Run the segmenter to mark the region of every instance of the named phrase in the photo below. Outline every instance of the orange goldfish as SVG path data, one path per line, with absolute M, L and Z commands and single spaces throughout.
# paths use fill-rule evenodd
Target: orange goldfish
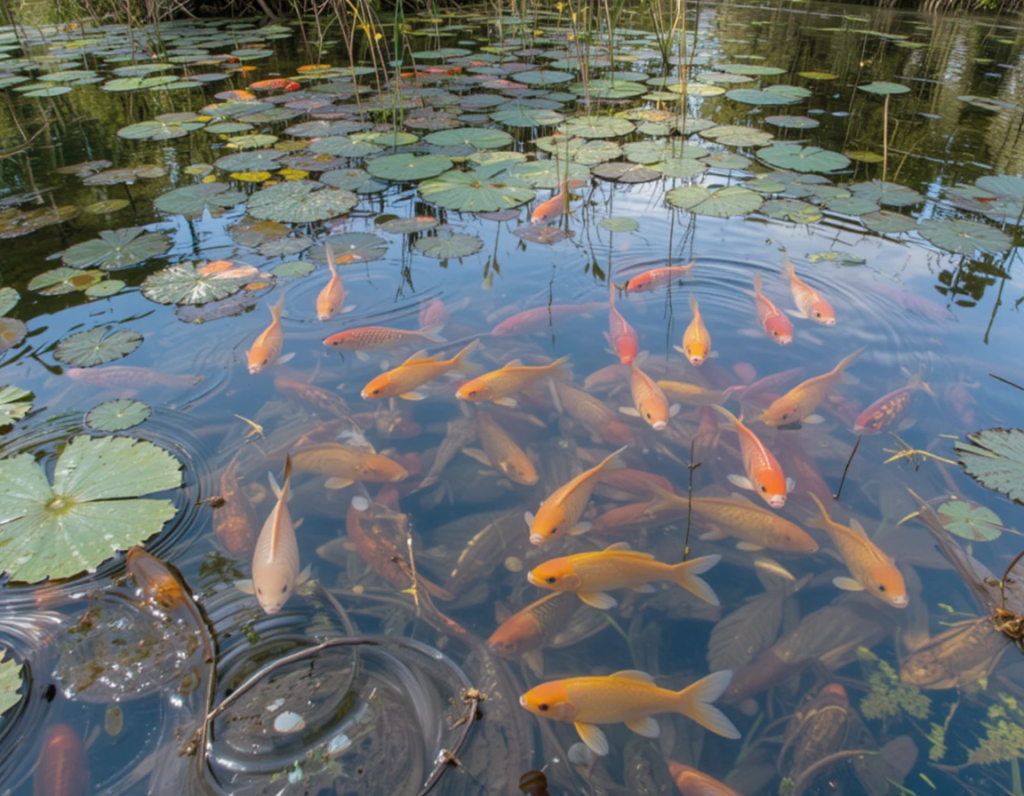
M 650 581 L 672 581 L 706 602 L 717 607 L 720 603 L 715 592 L 699 575 L 709 571 L 722 557 L 716 554 L 689 560 L 676 565 L 665 564 L 655 560 L 651 554 L 633 551 L 626 542 L 619 542 L 602 551 L 583 553 L 552 559 L 533 569 L 528 576 L 529 582 L 536 586 L 553 590 L 575 592 L 582 601 L 595 608 L 610 609 L 618 603 L 606 591 L 625 588 L 652 594 L 655 590 Z
M 738 435 L 746 476 L 730 475 L 728 480 L 741 488 L 755 491 L 771 508 L 780 509 L 784 507 L 788 488 L 793 488 L 787 481 L 781 466 L 776 458 L 753 432 L 738 418 L 726 409 L 718 405 L 714 405 L 714 409 L 724 416 Z
M 613 445 L 626 445 L 633 441 L 633 434 L 629 426 L 619 420 L 615 412 L 598 399 L 559 380 L 551 380 L 552 395 L 556 406 L 560 412 L 563 410 L 593 435 Z
M 568 594 L 556 592 L 543 597 L 507 619 L 497 628 L 487 641 L 493 651 L 503 657 L 512 657 L 528 654 L 539 649 L 545 642 L 546 637 L 561 632 L 574 613 L 580 608 L 579 603 Z
M 291 459 L 286 457 L 283 487 L 276 489 L 277 502 L 264 524 L 258 537 L 252 560 L 252 587 L 265 614 L 272 615 L 280 611 L 289 597 L 299 576 L 299 556 L 294 527 L 287 505 L 290 485 Z
M 630 386 L 634 407 L 620 407 L 619 411 L 626 415 L 641 418 L 655 430 L 664 430 L 667 426 L 669 419 L 677 414 L 680 408 L 678 404 L 674 404 L 670 407 L 665 394 L 655 381 L 640 370 L 635 362 L 631 365 Z
M 802 382 L 784 395 L 774 400 L 759 420 L 767 425 L 778 426 L 804 421 L 810 423 L 821 422 L 820 416 L 811 414 L 823 402 L 835 386 L 844 379 L 844 371 L 860 354 L 865 349 L 861 348 L 841 360 L 833 370 Z
M 789 277 L 792 296 L 799 310 L 804 317 L 815 321 L 826 326 L 835 326 L 836 321 L 834 311 L 831 305 L 812 288 L 797 277 L 794 265 L 787 255 L 783 252 L 783 263 Z
M 548 330 L 556 321 L 578 316 L 588 317 L 595 312 L 604 309 L 604 303 L 586 303 L 570 305 L 552 305 L 534 308 L 517 313 L 498 323 L 489 334 L 500 337 L 541 332 Z
M 531 224 L 543 224 L 558 218 L 568 209 L 570 197 L 568 189 L 585 185 L 585 181 L 575 180 L 568 180 L 561 183 L 559 192 L 549 199 L 537 205 L 531 215 Z
M 923 389 L 934 398 L 935 394 L 930 386 L 923 379 L 919 372 L 904 386 L 887 394 L 874 402 L 859 415 L 854 424 L 853 431 L 858 434 L 871 435 L 879 433 L 902 416 L 909 405 L 914 395 L 919 389 Z
M 33 796 L 84 796 L 89 790 L 89 772 L 86 749 L 77 732 L 66 724 L 55 724 L 48 728 L 43 738 L 38 760 L 33 777 Z
M 695 260 L 684 266 L 669 266 L 651 269 L 628 279 L 622 286 L 625 292 L 632 293 L 651 292 L 690 275 L 691 271 L 695 264 Z
M 272 316 L 272 322 L 259 336 L 247 353 L 249 374 L 254 375 L 259 373 L 265 368 L 290 359 L 292 354 L 285 358 L 280 357 L 283 344 L 283 332 L 280 322 L 280 318 L 284 301 L 284 293 L 270 309 Z
M 691 292 L 689 300 L 694 317 L 683 335 L 682 347 L 673 347 L 685 355 L 692 365 L 699 367 L 710 354 L 711 350 L 711 337 L 702 319 L 696 298 Z
M 164 562 L 147 552 L 143 547 L 136 545 L 128 550 L 126 558 L 126 568 L 146 600 L 152 600 L 168 611 L 185 604 L 188 599 L 182 584 Z
M 237 455 L 226 467 L 220 479 L 220 492 L 225 504 L 213 513 L 214 531 L 217 538 L 227 551 L 233 555 L 245 554 L 249 552 L 255 539 L 254 520 L 251 505 L 242 492 L 237 479 Z
M 295 91 L 300 89 L 301 85 L 297 82 L 281 78 L 269 79 L 255 82 L 250 84 L 249 88 L 254 91 L 272 91 L 283 90 L 287 92 Z
M 514 483 L 530 486 L 537 483 L 539 476 L 533 463 L 529 457 L 512 438 L 495 420 L 489 412 L 480 411 L 477 416 L 478 435 L 483 449 L 464 448 L 463 452 L 484 464 L 500 471 Z
M 368 449 L 336 443 L 323 443 L 302 448 L 296 451 L 292 459 L 297 470 L 328 476 L 325 486 L 329 489 L 342 489 L 357 481 L 376 483 L 398 482 L 404 480 L 409 474 L 406 468 L 394 460 Z
M 340 312 L 345 313 L 353 308 L 343 308 L 346 293 L 336 267 L 337 262 L 332 248 L 329 242 L 325 242 L 324 246 L 331 277 L 328 283 L 320 292 L 316 300 L 316 308 L 318 320 L 325 321 L 330 319 Z
M 745 389 L 742 385 L 737 385 L 721 391 L 708 389 L 692 383 L 666 380 L 657 380 L 657 384 L 662 390 L 668 399 L 683 404 L 694 406 L 708 406 L 714 404 L 723 404 L 736 391 Z
M 618 672 L 606 677 L 582 677 L 542 683 L 521 696 L 520 705 L 539 716 L 561 721 L 572 721 L 583 742 L 597 755 L 606 755 L 609 751 L 609 744 L 603 732 L 595 725 L 622 722 L 634 732 L 646 737 L 658 737 L 660 730 L 652 715 L 660 713 L 681 713 L 717 734 L 732 739 L 741 738 L 740 733 L 728 718 L 712 704 L 727 690 L 732 678 L 732 671 L 716 672 L 678 692 L 658 687 L 651 676 L 643 672 L 631 670 Z
M 543 378 L 560 378 L 566 375 L 563 367 L 570 357 L 564 356 L 545 366 L 524 366 L 518 358 L 508 363 L 501 369 L 484 374 L 463 384 L 456 393 L 457 399 L 475 402 L 490 401 L 503 406 L 515 407 L 519 404 L 511 395 L 526 389 Z
M 865 591 L 896 608 L 905 608 L 909 601 L 903 577 L 891 558 L 873 543 L 856 520 L 851 519 L 851 528 L 833 521 L 816 495 L 809 493 L 821 513 L 820 517 L 807 523 L 811 526 L 826 531 L 853 577 L 837 577 L 833 582 L 838 588 L 848 591 Z
M 783 313 L 767 298 L 762 294 L 762 279 L 760 271 L 754 274 L 755 304 L 760 324 L 769 337 L 781 345 L 791 345 L 793 336 L 793 325 L 787 316 Z
M 382 399 L 397 396 L 407 400 L 422 400 L 427 396 L 417 388 L 453 370 L 471 372 L 475 369 L 465 358 L 475 349 L 479 341 L 474 340 L 450 359 L 445 360 L 432 356 L 427 356 L 425 350 L 414 354 L 401 365 L 374 378 L 362 389 L 361 396 L 365 399 Z
M 668 763 L 670 774 L 682 796 L 743 796 L 725 784 L 691 767 L 670 760 Z
M 615 307 L 615 288 L 609 278 L 609 330 L 605 335 L 615 354 L 624 365 L 631 365 L 637 355 L 639 346 L 638 336 L 636 332 Z
M 427 342 L 439 344 L 447 342 L 435 332 L 439 331 L 432 328 L 409 331 L 385 327 L 368 326 L 351 329 L 331 335 L 323 340 L 324 345 L 340 350 L 352 350 L 360 360 L 366 361 L 369 357 L 363 352 L 370 351 L 388 350 L 410 342 Z
M 590 528 L 590 523 L 578 521 L 590 499 L 594 486 L 606 470 L 622 467 L 618 457 L 625 449 L 625 447 L 611 454 L 594 467 L 582 473 L 554 491 L 540 506 L 535 516 L 528 512 L 525 516 L 530 529 L 530 542 L 536 545 L 546 544 L 562 536 L 567 532 L 573 535 L 584 533 Z

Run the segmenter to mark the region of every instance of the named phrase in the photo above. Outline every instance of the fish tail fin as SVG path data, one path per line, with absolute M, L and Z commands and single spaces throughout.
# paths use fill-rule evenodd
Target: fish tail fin
M 863 346 L 845 357 L 837 364 L 832 373 L 838 374 L 842 374 L 848 366 L 854 362 L 865 349 Z
M 645 514 L 653 515 L 662 509 L 666 509 L 679 503 L 683 498 L 668 490 L 652 482 L 647 485 L 650 490 L 654 493 L 655 497 L 645 510 Z
M 466 357 L 476 349 L 479 345 L 479 338 L 472 341 L 467 345 L 453 357 L 452 362 L 453 366 L 457 369 L 464 372 L 471 373 L 476 370 L 475 366 L 471 363 L 465 361 Z
M 710 731 L 727 738 L 736 739 L 741 737 L 740 733 L 733 723 L 716 707 L 712 703 L 723 695 L 730 685 L 733 675 L 732 671 L 724 670 L 712 674 L 694 683 L 676 694 L 677 698 L 676 711 L 689 717 Z
M 692 311 L 695 317 L 699 315 L 699 308 L 697 300 L 693 293 L 690 293 L 689 298 L 689 303 Z
M 441 336 L 440 333 L 443 328 L 443 324 L 434 324 L 420 329 L 420 334 L 428 340 L 435 343 L 443 343 L 447 342 L 446 339 Z
M 762 289 L 762 277 L 760 271 L 756 271 L 753 278 L 753 282 L 756 295 L 761 295 Z
M 783 266 L 785 272 L 789 277 L 792 280 L 797 278 L 794 264 L 788 256 L 786 252 L 782 252 Z
M 283 474 L 283 485 L 280 491 L 280 496 L 283 501 L 287 502 L 289 498 L 290 484 L 290 480 L 292 465 L 290 454 L 286 454 L 286 459 Z
M 552 377 L 560 377 L 567 378 L 571 375 L 566 367 L 570 357 L 567 355 L 556 360 L 549 365 L 548 368 Z
M 720 555 L 716 554 L 685 561 L 672 567 L 673 581 L 702 600 L 714 606 L 720 605 L 720 601 L 711 586 L 698 576 L 714 567 L 721 559 Z
M 922 389 L 933 398 L 937 399 L 937 396 L 933 389 L 924 379 L 924 371 L 923 366 L 918 372 L 911 377 L 908 384 L 909 387 Z
M 325 253 L 327 260 L 328 266 L 333 276 L 337 276 L 336 261 L 335 255 L 331 244 L 326 240 L 324 244 Z
M 692 270 L 695 265 L 696 261 L 694 258 L 690 263 L 685 266 L 680 266 L 680 268 L 685 269 L 686 274 L 689 276 Z
M 806 522 L 806 524 L 812 527 L 824 530 L 828 529 L 832 521 L 826 509 L 818 497 L 812 491 L 808 493 L 820 511 L 820 516 Z
M 279 321 L 283 310 L 285 295 L 283 291 L 276 302 L 276 303 L 270 306 L 270 310 L 274 321 Z
M 630 445 L 625 445 L 608 456 L 598 464 L 596 469 L 603 472 L 609 470 L 623 469 L 625 465 L 619 457 Z
M 731 411 L 717 404 L 711 404 L 711 407 L 725 418 L 730 424 L 730 428 L 739 428 L 742 423 L 742 413 L 740 417 L 736 417 Z

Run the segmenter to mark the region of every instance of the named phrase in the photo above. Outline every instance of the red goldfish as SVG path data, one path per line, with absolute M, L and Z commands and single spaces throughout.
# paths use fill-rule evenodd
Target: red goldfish
M 651 269 L 628 279 L 623 285 L 624 292 L 631 293 L 650 292 L 689 276 L 691 271 L 695 264 L 695 260 L 685 266 L 669 266 Z
M 822 421 L 820 417 L 812 414 L 817 407 L 823 402 L 835 386 L 844 379 L 844 370 L 861 354 L 863 348 L 852 353 L 839 362 L 833 370 L 802 382 L 784 395 L 776 399 L 760 417 L 760 421 L 771 426 L 779 426 L 804 421 L 813 423 Z
M 746 476 L 730 475 L 728 480 L 741 488 L 755 491 L 771 508 L 780 509 L 785 505 L 788 483 L 781 466 L 776 458 L 753 432 L 738 418 L 725 408 L 715 404 L 713 408 L 725 417 L 729 422 L 731 427 L 738 435 Z
M 518 403 L 511 395 L 526 389 L 541 379 L 550 378 L 559 378 L 565 376 L 564 366 L 569 358 L 565 356 L 547 365 L 541 366 L 524 366 L 518 358 L 508 363 L 501 369 L 484 374 L 463 384 L 456 393 L 457 399 L 475 402 L 490 401 L 503 406 L 516 407 Z
M 605 335 L 615 354 L 620 360 L 622 364 L 628 365 L 632 364 L 637 355 L 639 346 L 638 335 L 616 308 L 615 303 L 615 288 L 609 279 L 609 330 Z
M 147 552 L 143 547 L 136 545 L 128 550 L 126 558 L 126 568 L 146 600 L 154 601 L 167 611 L 185 605 L 188 599 L 182 584 L 164 562 Z
M 619 411 L 629 416 L 639 417 L 656 430 L 664 430 L 667 426 L 669 419 L 677 414 L 680 408 L 677 403 L 670 407 L 665 394 L 655 381 L 640 370 L 635 362 L 631 365 L 630 384 L 634 407 L 621 407 Z
M 691 767 L 670 760 L 668 762 L 670 774 L 682 796 L 742 796 L 738 792 L 721 782 Z
M 265 368 L 287 360 L 280 357 L 283 344 L 283 332 L 280 322 L 281 311 L 283 307 L 284 297 L 283 292 L 276 304 L 270 307 L 272 315 L 272 322 L 259 336 L 247 353 L 249 374 L 254 375 L 259 373 Z
M 389 350 L 410 342 L 427 342 L 439 344 L 447 342 L 435 332 L 438 330 L 432 328 L 409 331 L 385 327 L 368 326 L 348 330 L 331 335 L 323 340 L 323 344 L 336 349 L 355 351 L 357 358 L 365 361 L 369 357 L 363 352 L 370 351 Z
M 914 395 L 919 389 L 923 389 L 934 398 L 935 394 L 930 386 L 924 380 L 919 372 L 909 380 L 908 384 L 878 399 L 865 409 L 857 418 L 852 429 L 855 433 L 867 435 L 877 434 L 901 417 L 909 405 Z
M 77 732 L 66 724 L 57 724 L 49 727 L 46 731 L 33 777 L 33 796 L 82 796 L 89 791 L 89 772 L 85 748 Z
M 797 277 L 794 265 L 787 255 L 783 252 L 783 263 L 789 276 L 791 292 L 795 303 L 804 317 L 815 321 L 826 326 L 835 326 L 836 320 L 834 311 L 831 305 L 812 288 Z
M 361 396 L 365 399 L 383 399 L 397 396 L 409 400 L 421 400 L 427 396 L 416 389 L 452 370 L 461 370 L 468 373 L 474 369 L 472 365 L 464 360 L 475 349 L 479 341 L 474 340 L 450 359 L 442 360 L 437 357 L 427 356 L 425 352 L 418 352 L 396 368 L 381 374 L 370 381 L 362 391 Z
M 711 337 L 703 321 L 696 298 L 691 294 L 689 298 L 691 308 L 694 316 L 683 336 L 682 346 L 674 348 L 685 355 L 692 365 L 699 367 L 711 353 Z
M 298 91 L 302 86 L 297 82 L 281 78 L 269 79 L 255 82 L 250 84 L 249 88 L 254 91 L 275 91 L 282 90 L 287 92 Z
M 585 185 L 585 181 L 575 180 L 568 180 L 562 182 L 558 193 L 549 199 L 537 205 L 531 215 L 531 224 L 543 224 L 558 218 L 568 209 L 570 197 L 567 189 Z
M 793 324 L 786 315 L 782 312 L 767 298 L 762 294 L 762 279 L 760 271 L 754 274 L 755 301 L 758 318 L 763 329 L 774 341 L 782 345 L 788 345 L 792 343 L 793 331 Z

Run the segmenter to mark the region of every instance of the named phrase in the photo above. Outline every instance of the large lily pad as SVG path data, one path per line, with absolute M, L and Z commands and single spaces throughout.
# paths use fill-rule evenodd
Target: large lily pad
M 635 128 L 631 122 L 625 119 L 607 116 L 587 116 L 570 119 L 559 129 L 562 134 L 568 136 L 577 136 L 587 139 L 613 138 L 627 135 L 633 132 Z
M 150 442 L 124 437 L 93 438 L 82 436 L 71 439 L 56 461 L 52 486 L 34 456 L 26 453 L 0 461 L 0 478 L 6 486 L 0 495 L 0 548 L 4 549 L 3 567 L 15 581 L 35 582 L 48 578 L 66 578 L 83 571 L 91 571 L 116 552 L 142 542 L 156 533 L 177 513 L 171 500 L 138 499 L 143 495 L 178 488 L 181 484 L 180 464 L 168 452 Z
M 701 185 L 691 185 L 673 189 L 666 194 L 666 200 L 670 205 L 688 210 L 694 214 L 725 218 L 748 214 L 759 209 L 764 201 L 761 194 L 746 188 L 735 186 L 719 188 L 713 191 Z
M 353 232 L 329 237 L 328 239 L 338 264 L 365 262 L 381 259 L 386 255 L 389 245 L 388 241 L 381 237 L 370 233 Z M 319 262 L 326 262 L 327 256 L 323 245 L 311 248 L 309 254 L 310 258 Z
M 452 161 L 447 158 L 436 155 L 417 155 L 410 153 L 400 153 L 392 155 L 383 156 L 369 162 L 366 167 L 368 172 L 375 177 L 385 180 L 407 182 L 414 182 L 438 176 L 454 167 Z
M 425 138 L 426 143 L 437 146 L 466 146 L 478 149 L 499 149 L 512 144 L 513 138 L 510 134 L 502 130 L 488 128 L 461 127 L 453 129 L 443 130 L 429 134 Z
M 1015 428 L 1011 429 L 995 428 L 967 434 L 969 442 L 956 442 L 955 448 L 959 454 L 959 459 L 966 472 L 983 486 L 1006 495 L 1016 502 L 1024 505 L 1024 429 Z
M 143 262 L 151 257 L 163 254 L 170 248 L 170 242 L 165 234 L 157 232 L 147 232 L 143 227 L 132 227 L 116 230 L 107 230 L 99 233 L 99 238 L 81 243 L 71 247 L 63 252 L 62 259 L 66 265 L 76 268 L 95 266 L 107 271 L 123 269 Z
M 25 416 L 32 408 L 31 399 L 34 395 L 30 392 L 14 386 L 0 387 L 0 430 L 6 429 Z
M 946 530 L 953 534 L 974 542 L 992 541 L 1000 536 L 1003 529 L 1001 520 L 995 512 L 983 506 L 962 500 L 944 502 L 936 511 Z
M 567 180 L 574 181 L 589 181 L 590 170 L 587 166 L 577 163 L 561 163 L 553 159 L 517 163 L 513 169 L 512 174 L 525 180 L 534 188 L 553 189 L 558 187 Z
M 483 240 L 477 236 L 454 233 L 420 238 L 414 244 L 416 249 L 426 256 L 438 259 L 448 259 L 465 257 L 476 253 L 483 248 Z
M 549 136 L 535 140 L 537 148 L 555 155 L 563 162 L 569 161 L 586 165 L 592 165 L 616 159 L 622 155 L 622 147 L 616 143 L 608 140 L 590 140 L 573 137 Z
M 359 202 L 357 196 L 350 192 L 326 187 L 316 182 L 302 180 L 282 183 L 265 188 L 253 195 L 249 202 L 248 213 L 255 218 L 289 223 L 301 223 L 325 220 L 346 214 Z
M 22 321 L 18 319 L 5 317 L 0 319 L 0 354 L 4 353 L 11 348 L 21 343 L 27 335 L 28 329 L 26 324 Z
M 752 89 L 734 89 L 726 92 L 726 96 L 734 101 L 753 106 L 777 106 L 793 104 L 800 101 L 800 98 L 776 91 Z
M 124 139 L 133 140 L 164 141 L 184 137 L 190 133 L 203 127 L 204 121 L 164 122 L 151 120 L 126 126 L 117 131 L 117 136 Z
M 879 205 L 884 206 L 904 207 L 919 203 L 925 199 L 922 195 L 910 187 L 890 182 L 884 182 L 880 180 L 852 184 L 845 186 L 856 195 L 874 202 Z
M 308 148 L 309 152 L 336 157 L 358 158 L 383 152 L 383 147 L 369 141 L 362 141 L 354 140 L 346 135 L 338 135 L 322 138 L 310 144 Z
M 190 216 L 201 216 L 207 209 L 215 216 L 221 214 L 227 208 L 233 207 L 245 200 L 245 194 L 239 191 L 229 190 L 230 186 L 224 183 L 212 182 L 187 186 L 169 191 L 154 199 L 154 207 L 159 211 Z
M 88 412 L 86 416 L 86 424 L 94 430 L 102 432 L 116 432 L 125 430 L 136 426 L 148 419 L 152 411 L 149 405 L 143 402 L 131 399 L 117 399 L 100 404 Z
M 999 229 L 980 222 L 963 219 L 925 219 L 920 222 L 919 233 L 923 237 L 944 250 L 958 254 L 973 255 L 976 250 L 991 253 L 1008 252 L 1012 245 L 1012 239 Z
M 239 291 L 244 285 L 244 281 L 230 277 L 225 278 L 221 273 L 201 273 L 192 262 L 184 262 L 153 273 L 144 280 L 141 286 L 141 292 L 149 300 L 162 304 L 176 304 L 199 305 L 225 298 Z
M 699 136 L 710 139 L 724 145 L 749 147 L 750 146 L 766 146 L 775 138 L 771 133 L 754 128 L 737 125 L 722 125 L 700 130 Z
M 537 70 L 535 71 L 525 71 L 517 73 L 514 78 L 517 82 L 523 83 L 527 85 L 555 85 L 569 82 L 574 79 L 574 75 L 566 72 L 550 70 Z
M 135 351 L 143 341 L 142 335 L 129 329 L 119 329 L 115 331 L 113 326 L 100 326 L 70 335 L 59 342 L 54 350 L 54 357 L 57 361 L 76 367 L 92 367 L 118 360 Z
M 908 216 L 892 211 L 880 210 L 880 211 L 863 215 L 860 220 L 868 229 L 881 234 L 894 234 L 912 231 L 918 228 L 917 222 Z
M 102 279 L 104 272 L 93 269 L 83 271 L 65 267 L 60 267 L 43 272 L 34 277 L 28 284 L 28 289 L 46 296 L 62 295 L 78 291 L 83 291 L 94 285 Z
M 5 315 L 16 306 L 20 299 L 18 291 L 13 288 L 7 286 L 0 288 L 0 318 Z
M 284 150 L 270 149 L 272 150 L 255 150 L 236 153 L 222 157 L 214 162 L 215 167 L 223 171 L 230 173 L 259 172 L 271 172 L 279 170 L 283 166 L 278 161 L 287 154 Z
M 503 163 L 488 166 L 482 166 L 470 172 L 451 171 L 437 178 L 421 183 L 419 192 L 423 199 L 448 209 L 470 212 L 486 212 L 515 207 L 530 201 L 536 196 L 527 180 L 505 173 Z
M 19 692 L 22 685 L 22 665 L 7 657 L 7 651 L 4 650 L 3 660 L 0 660 L 0 715 L 21 702 L 22 696 Z
M 849 166 L 850 162 L 848 158 L 839 153 L 812 146 L 804 147 L 794 144 L 775 144 L 757 151 L 758 158 L 775 167 L 803 173 L 825 173 L 840 170 Z
M 858 90 L 877 95 L 895 95 L 909 93 L 911 88 L 900 84 L 883 81 L 876 81 L 869 84 L 858 86 Z
M 565 116 L 555 111 L 546 109 L 529 107 L 521 105 L 516 105 L 490 114 L 493 120 L 511 127 L 524 128 L 529 128 L 556 125 L 564 121 Z

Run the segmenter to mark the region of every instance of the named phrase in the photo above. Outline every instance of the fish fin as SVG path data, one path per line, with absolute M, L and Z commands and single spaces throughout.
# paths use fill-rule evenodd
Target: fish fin
M 399 397 L 405 400 L 414 401 L 420 401 L 427 398 L 426 394 L 417 390 L 411 391 L 399 394 Z
M 687 354 L 683 347 L 673 345 L 673 349 L 680 353 L 681 353 L 685 356 L 687 356 Z
M 354 353 L 357 359 L 358 359 L 362 362 L 370 362 L 370 356 L 365 352 L 357 349 Z
M 706 572 L 716 565 L 721 559 L 721 555 L 715 554 L 682 562 L 670 568 L 671 576 L 674 582 L 704 601 L 715 606 L 720 605 L 719 599 L 712 588 L 699 575 Z
M 639 670 L 632 669 L 630 670 L 623 670 L 612 673 L 609 677 L 615 677 L 632 679 L 652 684 L 654 684 L 654 679 L 649 673 Z
M 336 259 L 333 248 L 329 242 L 330 241 L 325 240 L 324 245 L 324 250 L 330 272 L 334 275 L 337 275 L 336 264 Z
M 742 541 L 736 544 L 736 548 L 742 551 L 751 552 L 756 552 L 764 550 L 764 546 L 749 542 L 742 542 Z
M 270 306 L 270 310 L 273 318 L 276 322 L 280 319 L 283 309 L 285 296 L 283 291 L 275 304 Z
M 497 405 L 503 406 L 509 408 L 518 408 L 518 403 L 515 398 L 507 397 L 501 397 L 503 398 L 494 399 L 493 402 Z
M 746 495 L 737 492 L 733 492 L 728 496 L 733 499 L 744 503 L 749 506 L 755 506 L 757 505 Z
M 519 367 L 523 366 L 522 359 L 517 358 L 508 362 L 503 366 L 502 370 L 514 367 Z
M 592 527 L 592 522 L 584 521 L 576 524 L 568 530 L 568 534 L 574 536 L 581 535 L 589 531 Z
M 415 361 L 429 358 L 433 360 L 433 357 L 430 357 L 426 349 L 423 349 L 416 352 L 406 359 L 402 364 L 408 364 Z
M 855 518 L 851 517 L 849 521 L 849 526 L 854 530 L 860 534 L 867 536 L 867 532 L 861 523 Z
M 699 308 L 697 300 L 692 291 L 689 295 L 689 304 L 691 309 L 695 316 L 699 315 Z
M 548 380 L 549 391 L 551 395 L 552 401 L 558 414 L 565 414 L 563 404 L 559 396 L 557 386 L 557 380 Z
M 855 383 L 846 380 L 851 377 L 846 376 L 844 372 L 847 367 L 854 362 L 865 349 L 863 346 L 842 359 L 833 370 L 833 373 L 842 374 L 846 383 Z
M 307 566 L 300 572 L 295 581 L 296 585 L 299 585 L 307 582 L 311 579 L 312 575 L 312 571 L 311 564 L 307 564 Z
M 567 376 L 566 367 L 565 367 L 569 362 L 570 357 L 567 355 L 557 359 L 547 366 L 547 368 L 550 372 L 551 376 Z
M 757 558 L 754 563 L 755 568 L 791 582 L 796 582 L 796 578 L 778 562 L 772 559 L 766 558 Z
M 325 488 L 332 490 L 337 490 L 345 488 L 355 482 L 351 479 L 337 477 L 327 478 L 325 482 Z
M 524 516 L 527 526 L 532 526 L 534 519 L 534 514 L 528 511 L 524 513 Z
M 809 425 L 816 425 L 824 423 L 825 419 L 822 415 L 818 414 L 812 414 L 803 418 L 802 422 Z
M 843 576 L 833 578 L 833 584 L 838 588 L 845 591 L 855 592 L 864 591 L 864 587 L 858 582 L 852 578 Z
M 488 467 L 492 467 L 494 466 L 488 456 L 483 450 L 476 448 L 463 448 L 462 453 Z
M 282 490 L 280 486 L 274 477 L 272 473 L 268 472 L 268 480 L 274 497 L 279 499 L 281 494 Z
M 251 579 L 245 579 L 243 580 L 236 580 L 233 584 L 238 591 L 248 595 L 255 595 L 255 588 Z
M 597 755 L 602 756 L 606 756 L 609 752 L 609 743 L 603 731 L 594 725 L 577 722 L 574 725 L 581 739 L 588 748 Z
M 536 677 L 543 677 L 544 667 L 543 651 L 539 649 L 535 649 L 527 652 L 522 655 L 524 661 Z
M 723 539 L 728 537 L 728 535 L 719 529 L 715 529 L 699 535 L 698 538 L 701 540 L 710 541 Z
M 729 410 L 717 404 L 711 404 L 711 407 L 725 418 L 730 423 L 730 427 L 736 429 L 742 421 L 742 415 L 738 418 Z
M 819 498 L 813 492 L 807 493 L 816 504 L 822 516 L 806 521 L 806 525 L 823 530 L 827 530 L 832 523 L 830 516 Z
M 278 358 L 275 364 L 279 365 L 284 364 L 295 358 L 296 352 L 291 352 Z
M 790 493 L 794 491 L 796 486 L 796 481 L 791 477 L 787 477 L 785 482 L 787 493 Z
M 612 544 L 605 548 L 606 551 L 618 550 L 623 551 L 631 551 L 632 549 L 628 542 L 617 542 Z
M 732 671 L 726 670 L 711 674 L 677 693 L 678 699 L 677 711 L 687 716 L 712 732 L 730 739 L 739 739 L 742 735 L 729 719 L 711 703 L 718 699 L 728 688 L 732 679 Z
M 756 294 L 761 294 L 762 290 L 762 277 L 760 271 L 756 271 L 753 278 L 754 289 Z
M 626 722 L 626 726 L 635 733 L 644 737 L 651 738 L 657 738 L 660 734 L 660 728 L 653 717 L 647 717 L 631 721 Z
M 657 589 L 653 585 L 649 584 L 642 585 L 631 587 L 631 590 L 637 593 L 646 594 L 652 594 L 657 592 Z
M 444 324 L 437 324 L 421 328 L 419 331 L 422 336 L 434 343 L 443 343 L 448 341 L 439 334 L 443 329 Z
M 622 414 L 627 416 L 639 418 L 641 413 L 634 407 L 619 407 L 618 411 Z
M 731 474 L 727 476 L 729 482 L 738 487 L 750 491 L 754 491 L 754 486 L 748 477 L 735 474 Z
M 673 493 L 664 489 L 656 484 L 652 483 L 648 485 L 651 490 L 656 496 L 649 504 L 644 513 L 647 517 L 656 515 L 658 511 L 676 505 L 686 498 L 681 498 Z
M 644 364 L 649 357 L 649 351 L 644 350 L 639 352 L 634 359 L 633 363 L 638 367 Z
M 350 313 L 356 309 L 357 305 L 345 305 L 338 313 L 342 315 Z
M 800 319 L 807 319 L 808 317 L 806 313 L 800 310 L 796 309 L 787 309 L 783 311 L 788 315 L 795 318 Z
M 479 345 L 479 339 L 472 341 L 454 356 L 451 361 L 454 368 L 465 373 L 471 373 L 476 371 L 476 366 L 466 361 L 466 357 L 476 349 Z
M 624 469 L 626 464 L 618 458 L 629 446 L 628 444 L 623 446 L 602 460 L 594 469 L 601 471 Z
M 674 418 L 681 410 L 681 405 L 677 403 L 673 404 L 669 407 L 668 414 L 670 418 Z
M 615 607 L 618 603 L 612 596 L 604 592 L 577 592 L 578 597 L 586 604 L 598 609 L 607 610 Z

